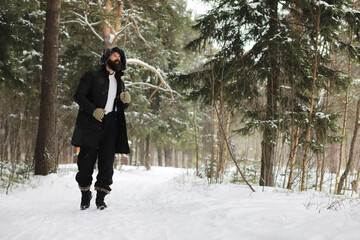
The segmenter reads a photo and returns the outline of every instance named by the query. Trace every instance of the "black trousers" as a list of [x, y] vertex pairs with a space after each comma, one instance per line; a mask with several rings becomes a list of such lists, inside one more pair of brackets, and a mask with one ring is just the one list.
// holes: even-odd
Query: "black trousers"
[[80, 151], [78, 157], [77, 166], [78, 164], [78, 172], [76, 175], [76, 179], [81, 189], [90, 188], [93, 179], [92, 177], [96, 161], [98, 158], [98, 169], [97, 180], [95, 183], [95, 188], [99, 188], [107, 191], [111, 191], [110, 185], [114, 182], [112, 181], [113, 171], [113, 166], [115, 155], [116, 147], [116, 143], [119, 125], [118, 125], [115, 112], [112, 112], [104, 116], [103, 120], [103, 127], [101, 131], [101, 137], [99, 145], [97, 148], [85, 147], [80, 147]]

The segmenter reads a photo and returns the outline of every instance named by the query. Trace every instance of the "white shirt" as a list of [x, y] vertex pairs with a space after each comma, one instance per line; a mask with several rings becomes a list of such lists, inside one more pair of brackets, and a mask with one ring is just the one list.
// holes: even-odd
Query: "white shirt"
[[106, 104], [105, 109], [106, 110], [105, 114], [107, 114], [113, 111], [115, 96], [116, 98], [117, 86], [117, 82], [115, 78], [115, 74], [111, 75], [109, 75], [109, 84], [108, 95]]

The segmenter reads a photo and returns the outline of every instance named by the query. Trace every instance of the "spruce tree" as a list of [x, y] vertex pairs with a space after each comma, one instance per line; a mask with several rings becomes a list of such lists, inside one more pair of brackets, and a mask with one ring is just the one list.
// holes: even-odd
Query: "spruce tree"
[[[226, 0], [213, 2], [217, 3], [215, 8], [199, 19], [194, 27], [199, 33], [199, 37], [188, 44], [188, 48], [196, 50], [204, 49], [210, 44], [215, 45], [218, 49], [200, 71], [196, 71], [179, 77], [194, 99], [203, 99], [203, 102], [209, 104], [211, 96], [211, 78], [215, 76], [215, 96], [219, 95], [219, 81], [225, 81], [225, 98], [228, 104], [235, 106], [242, 111], [246, 121], [243, 128], [239, 129], [240, 133], [247, 134], [256, 129], [262, 132], [262, 149], [260, 185], [274, 186], [273, 169], [275, 160], [274, 151], [278, 140], [279, 132], [289, 132], [290, 121], [303, 130], [306, 129], [306, 117], [309, 110], [314, 61], [316, 33], [316, 15], [318, 8], [318, 1], [280, 1], [268, 0], [262, 1]], [[348, 17], [356, 22], [357, 14], [349, 8], [349, 1], [321, 1], [320, 5], [322, 16], [320, 24], [321, 46], [323, 50], [319, 53], [316, 86], [316, 92], [326, 87], [327, 79], [331, 80], [333, 86], [344, 86], [348, 82], [347, 78], [329, 68], [329, 45], [335, 43], [339, 43], [341, 33], [340, 29]], [[314, 110], [312, 120], [316, 122], [320, 115]], [[300, 136], [305, 134], [301, 131]]]

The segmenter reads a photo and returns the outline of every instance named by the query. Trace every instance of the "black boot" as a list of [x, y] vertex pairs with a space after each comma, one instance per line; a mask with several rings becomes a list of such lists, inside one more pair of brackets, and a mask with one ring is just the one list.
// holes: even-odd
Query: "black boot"
[[81, 210], [85, 210], [85, 209], [89, 208], [91, 199], [92, 199], [92, 194], [90, 190], [86, 190], [88, 191], [81, 191], [82, 195], [80, 208]]
[[97, 191], [96, 202], [97, 208], [101, 210], [104, 210], [107, 206], [104, 201], [104, 199], [107, 194], [106, 192], [102, 191], [97, 190], [99, 191]]

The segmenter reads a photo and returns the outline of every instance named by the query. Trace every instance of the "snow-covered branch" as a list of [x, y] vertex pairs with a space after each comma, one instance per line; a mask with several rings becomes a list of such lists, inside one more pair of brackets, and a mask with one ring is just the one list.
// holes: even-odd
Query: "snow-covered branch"
[[134, 18], [131, 16], [129, 16], [129, 19], [134, 23], [133, 27], [134, 27], [137, 33], [137, 34], [142, 41], [144, 42], [147, 47], [151, 49], [151, 47], [150, 46], [141, 34], [138, 27], [136, 22]]
[[154, 94], [159, 90], [162, 85], [163, 85], [167, 88], [170, 93], [171, 97], [173, 100], [174, 101], [173, 91], [171, 88], [165, 81], [158, 70], [146, 63], [140, 60], [136, 59], [128, 59], [127, 62], [127, 64], [135, 64], [143, 67], [155, 73], [158, 77], [161, 83], [159, 84], [149, 98], [148, 101], [149, 102]]
[[128, 24], [122, 28], [119, 32], [116, 33], [117, 37], [119, 35], [126, 30], [129, 26], [133, 25], [133, 23], [130, 23]]
[[[137, 85], [143, 85], [148, 87], [157, 89], [158, 87], [158, 90], [167, 91], [168, 91], [168, 89], [162, 88], [158, 86], [148, 83], [144, 82], [136, 82], [132, 83], [130, 82], [125, 84], [127, 85], [125, 86], [129, 87]], [[182, 95], [176, 91], [174, 91], [172, 92], [176, 94], [180, 96]]]
[[75, 15], [79, 17], [78, 18], [77, 20], [82, 22], [90, 28], [90, 29], [100, 41], [104, 41], [104, 40], [95, 30], [92, 26], [93, 25], [89, 23], [87, 18], [87, 14], [85, 13], [83, 17], [80, 13], [74, 12]]
[[129, 26], [133, 25], [133, 23], [130, 23], [128, 24], [117, 32], [115, 30], [111, 24], [106, 20], [104, 21], [109, 28], [113, 35], [113, 40], [111, 41], [113, 45], [116, 45], [116, 41], [117, 41], [119, 35], [126, 30]]

